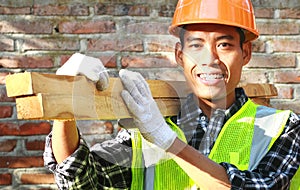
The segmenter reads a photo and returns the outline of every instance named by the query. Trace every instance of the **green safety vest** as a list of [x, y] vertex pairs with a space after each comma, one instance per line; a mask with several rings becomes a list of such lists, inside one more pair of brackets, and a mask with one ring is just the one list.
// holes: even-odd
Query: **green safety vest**
[[[290, 111], [283, 111], [255, 104], [250, 100], [248, 100], [243, 107], [226, 122], [217, 138], [209, 156], [209, 158], [218, 163], [223, 162], [231, 163], [241, 170], [253, 170], [264, 156], [270, 149], [276, 140], [281, 134], [290, 115]], [[155, 165], [155, 170], [153, 189], [156, 190], [179, 190], [194, 189], [196, 185], [190, 177], [178, 166], [174, 160], [164, 160]], [[133, 161], [132, 162], [132, 182], [131, 189], [136, 190], [144, 190], [144, 185], [145, 181], [142, 157], [142, 139], [140, 133], [135, 130], [132, 134]], [[186, 139], [183, 133], [176, 124], [173, 123], [170, 118], [166, 118], [166, 120], [169, 125], [177, 134], [180, 139], [186, 142]], [[290, 190], [300, 190], [300, 170], [299, 168], [292, 180]]]

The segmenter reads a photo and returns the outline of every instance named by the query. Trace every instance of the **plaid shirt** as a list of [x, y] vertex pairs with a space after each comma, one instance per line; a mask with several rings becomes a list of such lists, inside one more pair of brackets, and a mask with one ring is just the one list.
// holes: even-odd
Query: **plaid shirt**
[[[115, 139], [109, 140], [100, 144], [97, 144], [89, 149], [83, 139], [81, 139], [79, 148], [61, 164], [56, 163], [51, 147], [51, 134], [47, 137], [44, 155], [45, 165], [54, 173], [57, 184], [60, 189], [130, 189], [131, 181], [131, 160], [132, 154], [131, 147], [130, 132], [126, 130], [121, 130]], [[297, 115], [292, 113], [282, 134], [274, 144], [271, 149], [260, 162], [254, 171], [240, 171], [235, 166], [228, 163], [220, 163], [226, 170], [233, 189], [288, 189], [289, 182], [299, 166], [300, 162], [300, 121]], [[237, 100], [228, 110], [215, 110], [211, 115], [210, 120], [202, 112], [197, 103], [193, 95], [188, 95], [187, 102], [183, 107], [175, 121], [182, 129], [185, 133], [189, 144], [204, 154], [208, 155], [222, 127], [227, 120], [240, 109], [248, 99], [242, 89], [236, 89]]]

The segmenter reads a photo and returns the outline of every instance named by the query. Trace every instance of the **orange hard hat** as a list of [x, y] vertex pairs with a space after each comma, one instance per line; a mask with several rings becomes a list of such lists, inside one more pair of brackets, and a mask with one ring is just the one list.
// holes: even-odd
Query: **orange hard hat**
[[251, 41], [258, 38], [259, 34], [255, 22], [255, 18], [252, 4], [250, 0], [179, 0], [175, 11], [173, 19], [172, 24], [169, 28], [169, 33], [178, 37], [179, 29], [181, 26], [189, 24], [208, 23], [218, 24], [225, 25], [233, 26], [241, 28], [245, 34], [245, 41]]

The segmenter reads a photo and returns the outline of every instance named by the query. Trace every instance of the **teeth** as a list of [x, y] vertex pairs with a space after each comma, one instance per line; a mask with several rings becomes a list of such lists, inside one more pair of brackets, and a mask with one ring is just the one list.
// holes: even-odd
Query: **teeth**
[[200, 74], [200, 78], [202, 79], [211, 80], [218, 79], [222, 79], [223, 77], [223, 75], [221, 74]]

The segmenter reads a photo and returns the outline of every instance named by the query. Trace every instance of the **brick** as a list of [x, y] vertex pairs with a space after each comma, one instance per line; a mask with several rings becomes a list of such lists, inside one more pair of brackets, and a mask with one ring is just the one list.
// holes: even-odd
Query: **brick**
[[52, 29], [53, 27], [51, 22], [46, 20], [38, 20], [34, 21], [28, 20], [13, 20], [11, 21], [7, 20], [3, 20], [1, 21], [0, 22], [0, 33], [16, 33], [35, 34], [50, 34], [52, 33]]
[[14, 40], [10, 39], [0, 39], [0, 51], [14, 51]]
[[1, 156], [0, 159], [0, 167], [3, 168], [24, 168], [39, 167], [43, 167], [44, 165], [43, 158], [38, 156], [19, 157], [9, 156]]
[[28, 7], [32, 6], [32, 0], [21, 0], [23, 1], [17, 0], [8, 0], [10, 1], [4, 0], [4, 1], [2, 0], [1, 2], [1, 6], [6, 7]]
[[300, 114], [300, 101], [294, 100], [292, 101], [272, 101], [272, 106], [278, 109], [289, 110], [293, 110], [296, 114]]
[[275, 20], [277, 21], [272, 22], [268, 21], [269, 22], [257, 22], [257, 27], [261, 35], [264, 34], [278, 35], [291, 34], [298, 34], [299, 32], [299, 25], [295, 24], [295, 22], [279, 21]]
[[296, 67], [296, 57], [293, 55], [273, 55], [267, 55], [263, 54], [261, 55], [253, 55], [251, 60], [247, 66], [246, 64], [246, 67], [251, 68], [287, 68], [292, 67], [292, 68]]
[[274, 82], [277, 83], [300, 83], [300, 71], [294, 70], [292, 71], [278, 71], [274, 72]]
[[88, 51], [127, 51], [142, 52], [144, 49], [142, 40], [138, 39], [129, 38], [126, 38], [122, 39], [90, 39], [88, 45]]
[[148, 16], [150, 15], [150, 11], [149, 6], [145, 5], [137, 4], [137, 3], [133, 5], [128, 4], [124, 4], [120, 3], [116, 4], [111, 3], [107, 4], [101, 3], [99, 3], [95, 5], [95, 14], [100, 15], [105, 15], [124, 16], [128, 15], [131, 16]]
[[0, 123], [0, 136], [13, 135], [21, 136], [36, 135], [48, 134], [51, 130], [51, 126], [50, 123], [44, 122], [36, 123], [32, 123], [28, 122], [21, 125], [19, 125], [12, 123]]
[[[244, 71], [243, 71], [240, 82], [241, 84], [254, 83], [268, 83], [268, 74], [267, 72], [269, 71], [262, 71], [250, 70], [246, 70]], [[256, 77], [253, 77], [254, 76]]]
[[275, 9], [271, 8], [255, 7], [254, 12], [256, 17], [259, 18], [273, 18], [274, 16], [274, 10]]
[[171, 38], [167, 36], [163, 36], [161, 37], [149, 38], [145, 39], [145, 44], [147, 48], [146, 50], [148, 50], [150, 52], [174, 52], [175, 47], [175, 43], [178, 42], [173, 38]]
[[[116, 68], [117, 66], [117, 57], [114, 55], [105, 55], [97, 56], [99, 57], [92, 55], [90, 55], [86, 54], [89, 56], [95, 57], [100, 59], [103, 64], [106, 68]], [[64, 55], [60, 57], [60, 65], [62, 65], [72, 56], [70, 55]]]
[[8, 173], [0, 173], [0, 185], [8, 185], [12, 184], [12, 174]]
[[100, 33], [114, 33], [116, 30], [115, 26], [115, 22], [111, 21], [95, 20], [91, 21], [79, 21], [73, 22], [75, 21], [68, 22], [70, 21], [62, 22], [59, 25], [59, 33], [66, 33], [81, 34]]
[[53, 174], [36, 173], [25, 173], [23, 174], [22, 174], [20, 179], [23, 185], [24, 184], [54, 184], [55, 182]]
[[265, 41], [258, 39], [252, 42], [252, 50], [253, 54], [254, 52], [261, 53], [266, 51], [266, 45]]
[[33, 11], [34, 11], [34, 15], [45, 16], [85, 16], [89, 15], [89, 11], [88, 6], [76, 4], [72, 5], [71, 4], [67, 5], [35, 5]]
[[5, 68], [50, 68], [54, 65], [52, 57], [48, 56], [40, 56], [36, 57], [32, 56], [18, 56], [14, 57], [0, 57], [0, 66], [4, 67]]
[[12, 106], [0, 106], [0, 118], [8, 118], [12, 116], [13, 110]]
[[23, 48], [22, 46], [23, 51], [34, 50], [46, 50], [50, 51], [61, 50], [61, 51], [66, 50], [78, 51], [80, 49], [80, 45], [79, 41], [72, 39], [61, 39], [57, 38], [53, 39], [38, 39], [34, 38], [36, 39], [25, 39], [24, 41]]
[[175, 10], [175, 6], [177, 5], [173, 4], [167, 4], [169, 5], [164, 5], [160, 6], [159, 13], [158, 11], [159, 16], [164, 17], [173, 17], [174, 12]]
[[111, 4], [107, 4], [100, 3], [96, 4], [94, 8], [95, 8], [95, 14], [98, 15], [108, 15], [123, 16], [128, 15], [129, 7], [129, 5], [123, 4], [115, 4], [117, 5]]
[[265, 52], [266, 50], [266, 45], [264, 41], [259, 39], [258, 39], [253, 42], [252, 43], [252, 51], [255, 52]]
[[291, 38], [281, 38], [279, 39], [277, 38], [272, 41], [272, 48], [274, 52], [300, 52], [300, 46], [299, 39], [295, 37]]
[[139, 34], [160, 34], [169, 35], [168, 30], [170, 23], [168, 22], [163, 23], [159, 22], [153, 22], [145, 21], [147, 22], [135, 23], [129, 23], [126, 27], [125, 29], [128, 34], [132, 33]]
[[0, 141], [0, 152], [12, 152], [15, 148], [17, 144], [17, 140], [3, 140], [5, 141]]
[[145, 5], [134, 5], [130, 7], [128, 13], [129, 16], [149, 16], [150, 14], [150, 10], [149, 6]]
[[293, 87], [285, 86], [276, 86], [278, 94], [279, 95], [273, 98], [278, 99], [293, 99], [294, 97], [294, 89]]
[[0, 14], [5, 15], [13, 15], [20, 14], [27, 15], [31, 13], [31, 11], [30, 7], [5, 7], [1, 6], [0, 9]]
[[112, 55], [108, 56], [110, 55], [103, 56], [105, 55], [99, 57], [99, 58], [102, 62], [106, 68], [116, 68], [117, 66], [117, 57], [114, 55]]
[[0, 85], [6, 84], [5, 83], [5, 79], [8, 74], [9, 73], [0, 73]]
[[276, 1], [272, 0], [256, 0], [252, 1], [254, 7], [264, 7], [281, 8], [281, 7], [290, 8], [299, 7], [300, 5], [300, 4], [299, 0], [290, 0], [286, 1], [274, 0]]
[[279, 14], [279, 18], [288, 19], [286, 18], [299, 19], [300, 17], [300, 9], [298, 8], [293, 8], [289, 9], [280, 9]]
[[123, 56], [121, 60], [122, 67], [137, 68], [153, 68], [170, 67], [174, 67], [178, 66], [176, 64], [171, 62], [171, 60], [164, 56]]
[[35, 150], [44, 150], [45, 145], [45, 141], [41, 140], [34, 140], [32, 141], [26, 140], [25, 145], [26, 149], [30, 151]]
[[13, 102], [16, 100], [14, 98], [8, 97], [7, 96], [6, 90], [6, 86], [1, 86], [0, 84], [0, 102]]

